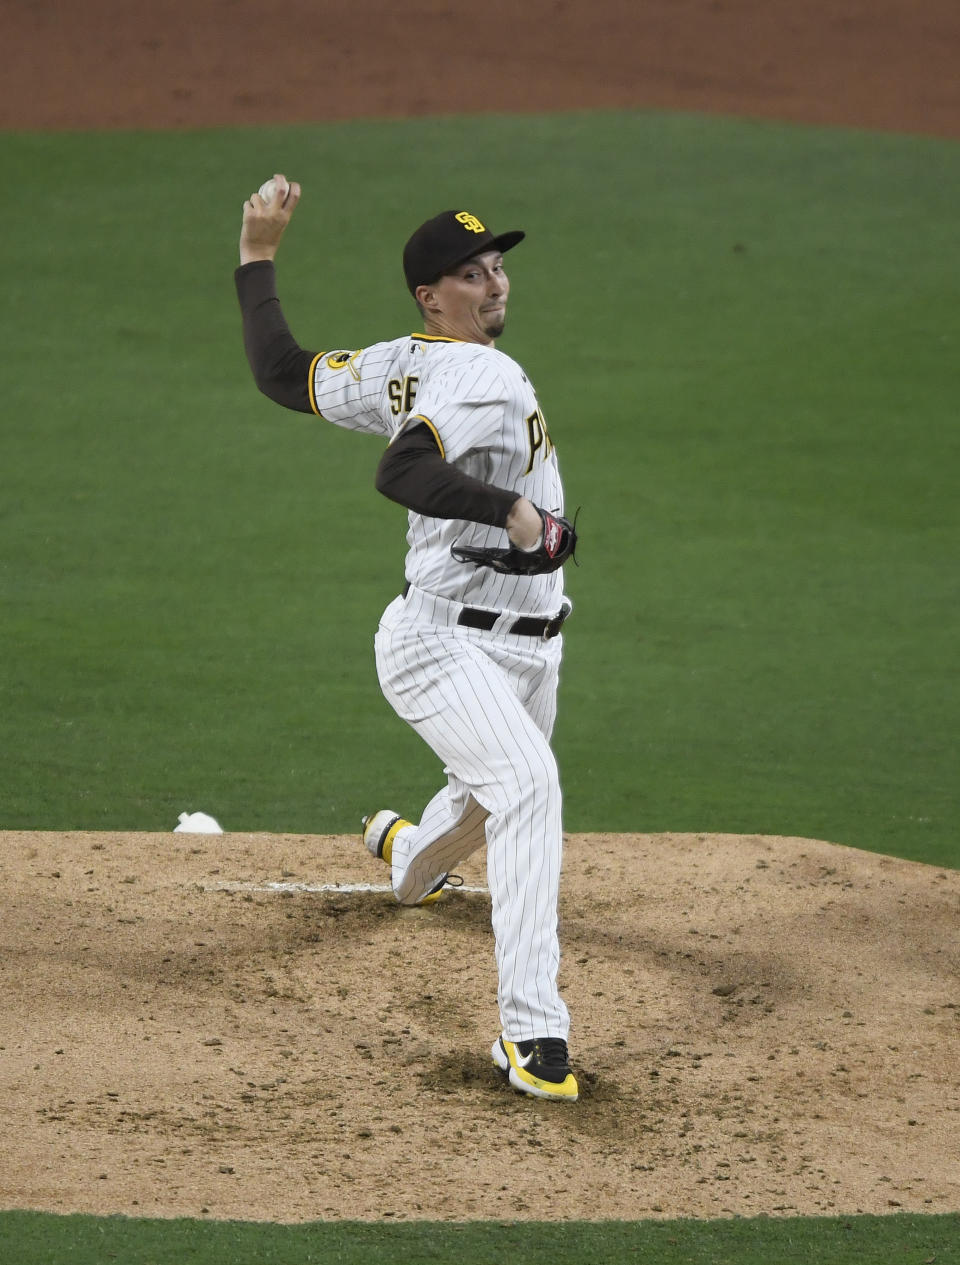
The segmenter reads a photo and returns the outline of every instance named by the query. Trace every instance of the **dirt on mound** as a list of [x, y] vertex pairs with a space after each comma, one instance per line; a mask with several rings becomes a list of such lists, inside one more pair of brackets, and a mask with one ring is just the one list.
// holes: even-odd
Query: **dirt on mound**
[[583, 1095], [576, 1106], [539, 1103], [515, 1094], [494, 1071], [487, 1051], [498, 1030], [489, 907], [479, 856], [465, 886], [432, 908], [403, 910], [385, 888], [386, 872], [350, 839], [338, 837], [24, 832], [0, 834], [6, 912], [0, 932], [0, 1207], [297, 1222], [325, 1218], [572, 1219], [954, 1210], [960, 1206], [958, 1039], [960, 1035], [960, 874], [808, 840], [765, 837], [580, 835], [568, 836], [561, 903], [562, 985], [574, 1019], [571, 1048]]

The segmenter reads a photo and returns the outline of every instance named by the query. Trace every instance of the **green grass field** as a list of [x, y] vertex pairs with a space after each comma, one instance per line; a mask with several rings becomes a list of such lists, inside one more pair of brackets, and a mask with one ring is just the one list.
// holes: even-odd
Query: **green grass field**
[[[371, 651], [377, 616], [402, 583], [404, 514], [373, 491], [378, 444], [278, 409], [256, 393], [243, 358], [232, 279], [242, 199], [276, 168], [302, 181], [305, 194], [279, 260], [281, 291], [294, 332], [313, 349], [360, 346], [416, 326], [399, 268], [400, 244], [420, 219], [454, 203], [530, 236], [509, 261], [514, 288], [505, 348], [536, 382], [582, 531], [557, 738], [570, 830], [716, 830], [807, 836], [957, 867], [958, 566], [960, 540], [956, 206], [960, 200], [960, 148], [952, 142], [638, 112], [160, 134], [0, 135], [12, 200], [3, 239], [3, 529], [0, 533], [0, 829], [171, 829], [182, 809], [204, 809], [232, 830], [345, 832], [382, 800], [417, 812], [435, 788], [440, 770], [379, 696]], [[899, 1261], [956, 1259], [956, 1219], [889, 1218], [821, 1223], [563, 1229], [571, 1260]], [[79, 1223], [0, 1218], [22, 1261], [97, 1260], [64, 1251]], [[370, 1252], [369, 1231], [340, 1228], [316, 1256], [287, 1229], [249, 1252], [249, 1260], [351, 1260], [336, 1234]], [[179, 1260], [243, 1260], [207, 1227], [188, 1229]], [[118, 1248], [124, 1261], [173, 1259], [146, 1225], [142, 1248]], [[534, 1260], [545, 1231], [514, 1227], [523, 1259]], [[419, 1240], [407, 1251], [395, 1241], [390, 1259], [433, 1260]], [[122, 1223], [98, 1222], [85, 1235], [120, 1234]]]
[[496, 1223], [375, 1225], [358, 1223], [274, 1227], [245, 1223], [202, 1223], [186, 1221], [136, 1221], [82, 1217], [51, 1218], [29, 1213], [0, 1214], [0, 1249], [9, 1246], [18, 1265], [100, 1265], [114, 1259], [126, 1265], [207, 1265], [212, 1261], [241, 1265], [389, 1265], [401, 1260], [423, 1265], [494, 1265], [515, 1260], [534, 1265], [580, 1265], [590, 1260], [612, 1265], [640, 1262], [659, 1265], [878, 1265], [950, 1265], [960, 1260], [960, 1217], [949, 1215], [926, 1217], [898, 1214], [887, 1217], [768, 1219], [626, 1223]]

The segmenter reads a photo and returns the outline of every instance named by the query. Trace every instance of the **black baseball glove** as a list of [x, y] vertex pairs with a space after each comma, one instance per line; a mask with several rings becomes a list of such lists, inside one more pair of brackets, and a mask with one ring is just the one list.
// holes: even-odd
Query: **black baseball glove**
[[575, 525], [565, 518], [536, 507], [543, 523], [540, 544], [529, 552], [514, 545], [504, 548], [463, 546], [451, 546], [451, 555], [460, 562], [490, 567], [500, 573], [516, 575], [531, 575], [547, 573], [559, 569], [569, 558], [574, 557], [577, 540]]

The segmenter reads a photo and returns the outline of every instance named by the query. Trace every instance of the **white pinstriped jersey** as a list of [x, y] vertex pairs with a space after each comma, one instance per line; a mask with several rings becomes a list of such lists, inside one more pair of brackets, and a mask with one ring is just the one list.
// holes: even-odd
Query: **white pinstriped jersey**
[[[314, 359], [310, 377], [310, 402], [315, 413], [340, 427], [379, 434], [391, 441], [407, 426], [425, 422], [434, 433], [445, 459], [473, 478], [521, 494], [553, 513], [563, 513], [563, 493], [556, 456], [533, 386], [517, 363], [493, 347], [422, 334], [416, 334], [354, 351], [323, 352]], [[450, 545], [508, 546], [506, 530], [466, 521], [432, 518], [408, 511], [406, 579], [419, 589], [473, 606], [552, 617], [560, 609], [563, 587], [562, 570], [534, 577], [508, 576], [454, 560]]]

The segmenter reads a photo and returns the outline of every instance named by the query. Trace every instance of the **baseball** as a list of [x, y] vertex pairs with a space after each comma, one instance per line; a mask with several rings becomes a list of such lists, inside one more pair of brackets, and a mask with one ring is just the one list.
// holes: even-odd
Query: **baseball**
[[260, 186], [258, 192], [260, 197], [268, 204], [272, 202], [275, 196], [278, 187], [277, 182], [274, 178], [270, 178]]

